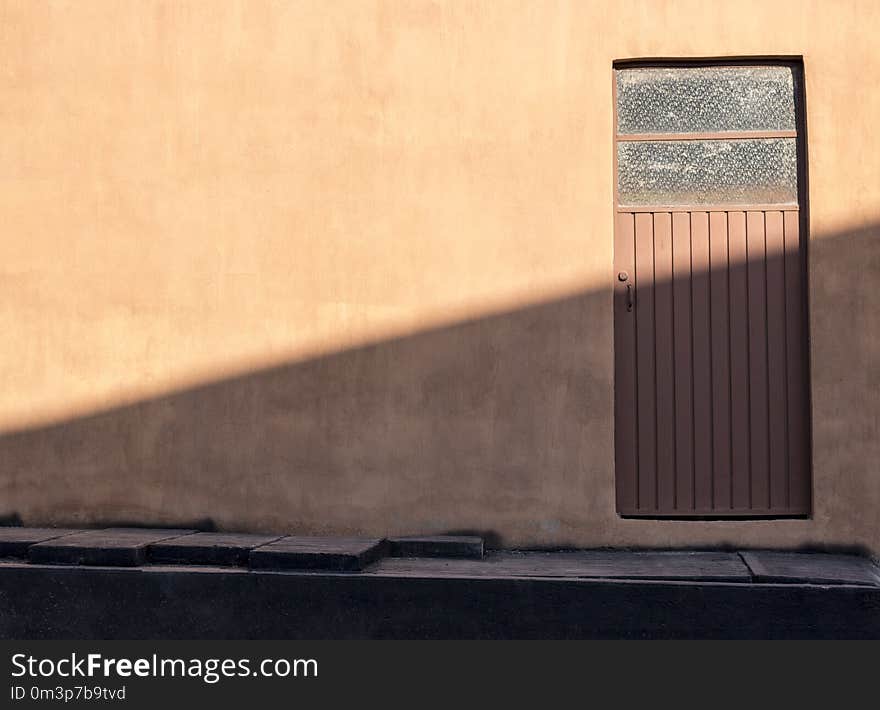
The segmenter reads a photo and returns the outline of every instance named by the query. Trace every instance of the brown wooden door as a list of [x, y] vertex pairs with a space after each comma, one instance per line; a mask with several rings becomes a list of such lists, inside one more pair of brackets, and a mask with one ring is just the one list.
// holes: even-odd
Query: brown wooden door
[[[630, 516], [798, 516], [810, 513], [809, 421], [808, 414], [804, 233], [798, 197], [800, 170], [788, 163], [802, 161], [801, 146], [794, 157], [797, 127], [766, 130], [621, 134], [617, 136], [618, 180], [615, 239], [615, 422], [617, 502], [619, 514]], [[618, 78], [617, 107], [621, 109]]]

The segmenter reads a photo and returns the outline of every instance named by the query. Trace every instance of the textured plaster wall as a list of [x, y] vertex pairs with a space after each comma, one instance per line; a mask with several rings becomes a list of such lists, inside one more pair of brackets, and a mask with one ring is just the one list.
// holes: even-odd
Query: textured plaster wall
[[[181, 523], [210, 518], [219, 528], [377, 534], [462, 530], [490, 531], [505, 545], [739, 545], [860, 544], [880, 551], [880, 486], [878, 424], [880, 269], [880, 140], [877, 135], [880, 7], [876, 2], [660, 1], [302, 2], [1, 0], [0, 13], [0, 513], [33, 523]], [[815, 513], [809, 521], [693, 522], [619, 520], [614, 511], [613, 441], [611, 64], [618, 58], [803, 55], [806, 75], [811, 228], [810, 281]]]

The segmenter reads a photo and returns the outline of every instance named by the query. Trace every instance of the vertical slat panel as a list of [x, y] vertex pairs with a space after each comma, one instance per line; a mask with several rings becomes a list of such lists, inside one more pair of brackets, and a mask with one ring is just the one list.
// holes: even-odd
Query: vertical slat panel
[[635, 311], [626, 313], [625, 282], [616, 282], [615, 310], [617, 477], [619, 507], [626, 512], [670, 514], [713, 511], [809, 513], [811, 496], [809, 470], [803, 270], [798, 211], [620, 213], [615, 250], [616, 271], [628, 271], [635, 290]]
[[729, 282], [730, 363], [732, 475], [732, 508], [741, 510], [750, 508], [750, 450], [748, 393], [749, 389], [749, 350], [747, 257], [746, 242], [746, 220], [744, 212], [730, 211], [728, 216]]
[[712, 350], [712, 465], [714, 484], [713, 492], [715, 509], [721, 512], [732, 507], [731, 447], [730, 312], [728, 266], [728, 235], [727, 214], [723, 212], [713, 212], [710, 217], [710, 246]]
[[632, 511], [637, 507], [638, 491], [636, 448], [637, 438], [636, 393], [636, 356], [637, 348], [635, 324], [635, 312], [627, 310], [626, 286], [636, 287], [634, 270], [635, 250], [635, 233], [634, 216], [629, 213], [619, 213], [617, 219], [617, 226], [615, 236], [615, 273], [627, 272], [629, 281], [623, 282], [615, 279], [614, 316], [615, 358], [615, 448], [617, 501], [618, 511]]
[[711, 385], [711, 363], [710, 262], [708, 214], [704, 212], [695, 212], [692, 217], [693, 281], [693, 327], [692, 331], [693, 345], [693, 407], [695, 482], [695, 502], [698, 510], [707, 511], [713, 509], [711, 444], [712, 428]]
[[657, 498], [659, 508], [664, 511], [673, 511], [675, 506], [675, 390], [672, 262], [672, 239], [671, 214], [664, 212], [654, 214], [655, 302], [656, 374], [657, 468]]
[[786, 350], [784, 240], [783, 212], [768, 211], [765, 216], [766, 233], [767, 347], [769, 402], [769, 420], [768, 424], [770, 476], [770, 508], [783, 509], [788, 503], [787, 452], [787, 404], [786, 387], [787, 377]]
[[748, 295], [749, 323], [749, 385], [751, 472], [751, 508], [756, 509], [769, 509], [769, 474], [768, 399], [767, 357], [766, 280], [764, 216], [762, 212], [747, 212]]
[[686, 512], [694, 509], [694, 459], [692, 377], [692, 325], [691, 214], [681, 212], [672, 214], [673, 268], [673, 296], [675, 392], [675, 461], [676, 465], [675, 510]]
[[789, 479], [790, 507], [793, 512], [809, 513], [811, 496], [807, 449], [808, 444], [806, 383], [804, 322], [805, 314], [802, 275], [803, 271], [800, 241], [799, 216], [798, 212], [784, 212], [785, 269], [786, 279], [786, 338], [788, 373], [787, 385], [788, 393]]
[[638, 463], [638, 509], [650, 511], [656, 509], [656, 395], [655, 372], [654, 273], [654, 234], [652, 213], [635, 214], [635, 247], [636, 295], [635, 307], [636, 317], [636, 336], [638, 344], [636, 367], [637, 371]]

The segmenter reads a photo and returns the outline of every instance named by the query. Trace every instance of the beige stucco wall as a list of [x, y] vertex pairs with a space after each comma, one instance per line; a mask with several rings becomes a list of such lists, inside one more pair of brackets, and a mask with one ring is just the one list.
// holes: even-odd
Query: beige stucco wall
[[[879, 365], [880, 185], [878, 2], [602, 0], [348, 2], [1, 0], [0, 16], [0, 514], [26, 523], [189, 523], [209, 519], [224, 529], [381, 534], [479, 529], [506, 545], [864, 545], [880, 551]], [[806, 73], [811, 227], [810, 276], [815, 515], [802, 521], [702, 522], [619, 520], [614, 511], [613, 429], [611, 64], [617, 58], [803, 55]]]

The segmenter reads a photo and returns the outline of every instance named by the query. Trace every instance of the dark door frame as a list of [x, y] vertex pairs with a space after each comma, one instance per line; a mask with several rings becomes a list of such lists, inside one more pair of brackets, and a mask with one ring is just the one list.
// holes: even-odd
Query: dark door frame
[[[809, 187], [807, 149], [808, 145], [806, 98], [803, 56], [769, 56], [676, 58], [660, 57], [630, 58], [614, 60], [611, 67], [613, 192], [613, 271], [612, 276], [614, 336], [614, 458], [616, 511], [621, 518], [706, 520], [755, 519], [809, 519], [815, 512], [814, 490], [812, 416], [812, 392], [809, 303]], [[801, 302], [802, 306], [803, 390], [805, 411], [805, 427], [804, 462], [809, 482], [809, 493], [806, 513], [761, 515], [748, 513], [692, 515], [684, 514], [632, 513], [621, 509], [621, 478], [617, 472], [620, 449], [620, 418], [630, 413], [621, 412], [618, 400], [617, 359], [618, 337], [617, 308], [618, 300], [623, 296], [618, 275], [617, 237], [619, 228], [618, 152], [617, 93], [616, 70], [624, 68], [657, 67], [687, 67], [756, 66], [786, 66], [792, 68], [795, 96], [795, 130], [748, 132], [755, 137], [794, 137], [797, 141], [797, 181]], [[696, 134], [705, 139], [729, 137], [728, 133], [710, 134]], [[667, 136], [647, 134], [641, 139], [672, 139]], [[665, 208], [652, 206], [643, 211], [659, 211]], [[699, 209], [710, 211], [714, 205], [701, 205]], [[752, 210], [765, 205], [749, 205]], [[687, 208], [683, 206], [674, 206], [679, 210]]]

